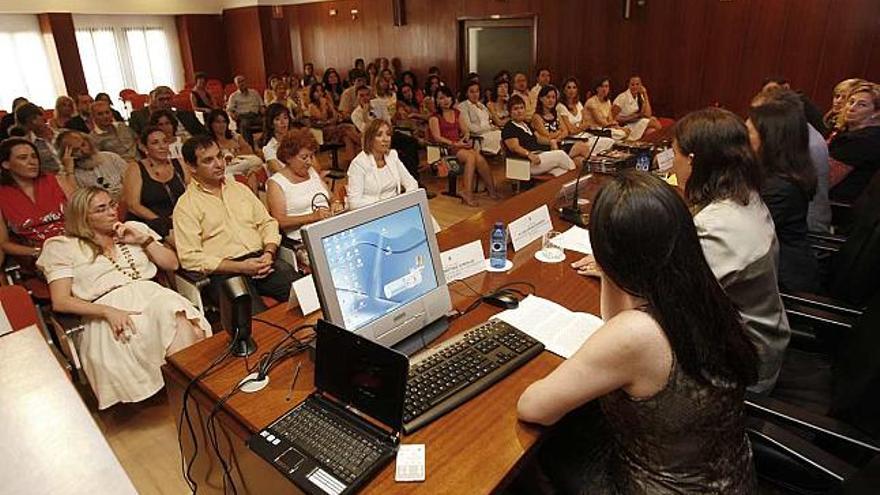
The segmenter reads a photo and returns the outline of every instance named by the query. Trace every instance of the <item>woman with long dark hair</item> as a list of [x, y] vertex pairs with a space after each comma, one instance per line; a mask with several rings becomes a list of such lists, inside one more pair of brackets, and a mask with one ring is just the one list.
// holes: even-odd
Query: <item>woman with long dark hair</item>
[[738, 308], [748, 335], [756, 346], [760, 360], [758, 372], [759, 381], [749, 389], [757, 392], [769, 392], [775, 384], [791, 333], [778, 288], [776, 262], [779, 247], [771, 214], [761, 199], [761, 174], [749, 142], [748, 131], [741, 119], [729, 111], [717, 108], [708, 108], [690, 113], [677, 122], [673, 132], [673, 169], [692, 213], [705, 256], [717, 279]]
[[758, 156], [763, 178], [761, 197], [771, 213], [780, 247], [778, 273], [780, 286], [786, 290], [815, 292], [818, 288], [817, 263], [807, 236], [807, 216], [810, 200], [814, 197], [817, 187], [816, 171], [810, 159], [807, 123], [800, 98], [794, 92], [784, 91], [765, 99], [761, 96], [749, 111], [749, 118], [746, 123], [752, 148]]
[[756, 487], [750, 448], [743, 426], [743, 400], [746, 387], [757, 379], [755, 348], [745, 335], [737, 310], [722, 288], [707, 263], [688, 208], [672, 188], [649, 174], [628, 170], [610, 181], [597, 195], [591, 213], [591, 240], [595, 257], [595, 270], [601, 279], [601, 313], [605, 322], [575, 353], [548, 376], [530, 385], [519, 399], [518, 413], [521, 420], [548, 425], [597, 398], [608, 433], [583, 439], [576, 435], [587, 426], [566, 421], [559, 447], [571, 446], [571, 453], [585, 458], [573, 473], [564, 473], [564, 479], [576, 478], [581, 493], [753, 493]]

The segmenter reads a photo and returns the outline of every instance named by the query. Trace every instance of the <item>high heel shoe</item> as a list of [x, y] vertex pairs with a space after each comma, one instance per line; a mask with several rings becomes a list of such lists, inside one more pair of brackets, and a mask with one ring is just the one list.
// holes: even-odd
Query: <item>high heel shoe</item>
[[479, 206], [479, 203], [472, 197], [466, 197], [465, 195], [461, 195], [460, 198], [462, 203], [468, 206], [474, 207]]

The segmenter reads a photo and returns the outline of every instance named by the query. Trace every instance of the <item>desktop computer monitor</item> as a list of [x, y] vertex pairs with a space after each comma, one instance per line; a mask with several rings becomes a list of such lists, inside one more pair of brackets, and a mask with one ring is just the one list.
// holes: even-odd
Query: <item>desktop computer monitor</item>
[[336, 325], [387, 346], [392, 346], [409, 355], [446, 329], [446, 315], [451, 309], [451, 302], [443, 272], [425, 191], [421, 189], [303, 227], [302, 236], [311, 260], [311, 267], [325, 319]]

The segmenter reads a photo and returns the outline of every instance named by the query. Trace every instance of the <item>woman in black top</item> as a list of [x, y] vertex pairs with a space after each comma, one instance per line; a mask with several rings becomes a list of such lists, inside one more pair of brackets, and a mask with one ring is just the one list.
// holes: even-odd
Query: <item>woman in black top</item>
[[[189, 179], [187, 170], [175, 159], [171, 159], [166, 134], [156, 126], [146, 128], [140, 139], [140, 149], [147, 158], [137, 163], [131, 164], [126, 171], [123, 181], [124, 195], [128, 209], [127, 220], [141, 221], [165, 238], [171, 235], [173, 211], [178, 199], [184, 192]], [[168, 241], [173, 243], [173, 237]]]
[[807, 215], [809, 203], [815, 194], [817, 185], [816, 173], [810, 157], [808, 132], [802, 104], [797, 94], [791, 91], [780, 91], [755, 101], [749, 112], [749, 118], [746, 123], [752, 148], [758, 156], [764, 179], [760, 194], [772, 216], [778, 241], [780, 246], [778, 272], [779, 287], [787, 290], [815, 292], [818, 288], [818, 265], [807, 237]]
[[325, 70], [322, 79], [322, 83], [326, 93], [331, 99], [334, 106], [338, 109], [341, 97], [344, 87], [341, 78], [336, 69], [331, 67]]
[[101, 101], [106, 102], [111, 108], [111, 112], [114, 117], [114, 121], [119, 122], [125, 122], [125, 120], [122, 116], [117, 110], [113, 108], [113, 103], [108, 93], [101, 92], [103, 93], [98, 93], [95, 97], [95, 102]]
[[199, 111], [207, 113], [215, 108], [211, 98], [206, 89], [206, 74], [198, 72], [194, 75], [195, 83], [190, 94], [191, 103], [194, 111]]
[[530, 171], [531, 175], [549, 174], [557, 176], [575, 168], [575, 164], [565, 151], [558, 148], [558, 143], [548, 139], [534, 132], [526, 121], [525, 101], [518, 95], [513, 95], [509, 100], [510, 121], [502, 128], [502, 141], [510, 156], [525, 158], [530, 161]]
[[[846, 129], [835, 136], [829, 144], [829, 153], [832, 159], [831, 188], [828, 195], [835, 200], [851, 202], [857, 199], [880, 167], [880, 85], [867, 83], [852, 89], [845, 110], [844, 120]], [[840, 169], [842, 164], [843, 172], [835, 175], [835, 168]]]

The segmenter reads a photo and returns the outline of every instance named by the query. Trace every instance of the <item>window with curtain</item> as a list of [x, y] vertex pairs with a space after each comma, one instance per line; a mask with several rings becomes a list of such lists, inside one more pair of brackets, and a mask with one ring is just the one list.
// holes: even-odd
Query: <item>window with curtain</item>
[[48, 51], [35, 16], [25, 15], [0, 15], [0, 66], [3, 70], [0, 80], [0, 109], [12, 112], [11, 104], [14, 98], [22, 96], [35, 103], [46, 108], [52, 108], [57, 96], [63, 93], [63, 83], [58, 78], [59, 68], [53, 71]]
[[170, 46], [176, 46], [176, 39], [170, 41], [167, 26], [144, 26], [118, 25], [98, 26], [90, 25], [76, 28], [76, 36], [87, 84], [91, 95], [104, 91], [116, 99], [122, 89], [132, 89], [141, 94], [146, 94], [158, 85], [165, 85], [177, 90], [179, 85], [179, 77], [175, 67], [180, 64], [174, 57], [180, 58], [178, 53], [172, 53]]

